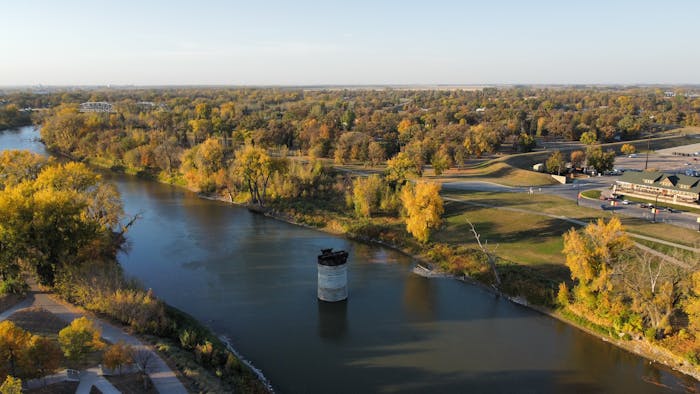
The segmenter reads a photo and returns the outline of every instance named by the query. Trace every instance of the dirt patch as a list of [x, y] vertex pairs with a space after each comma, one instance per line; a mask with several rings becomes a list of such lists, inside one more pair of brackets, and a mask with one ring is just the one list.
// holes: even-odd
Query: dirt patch
[[23, 391], [24, 393], [29, 394], [73, 394], [76, 392], [79, 382], [71, 382], [66, 381], [57, 383], [45, 386], [46, 387], [39, 388]]
[[45, 309], [37, 307], [33, 307], [31, 308], [21, 309], [10, 316], [8, 320], [10, 320], [18, 326], [34, 334], [42, 335], [52, 337], [56, 337], [61, 329], [67, 326], [67, 323]]
[[141, 375], [138, 373], [131, 373], [127, 374], [108, 376], [104, 377], [110, 382], [120, 391], [124, 394], [158, 394], [158, 391], [153, 386], [148, 377], [145, 378], [149, 379], [148, 384], [148, 389], [144, 389], [144, 384]]

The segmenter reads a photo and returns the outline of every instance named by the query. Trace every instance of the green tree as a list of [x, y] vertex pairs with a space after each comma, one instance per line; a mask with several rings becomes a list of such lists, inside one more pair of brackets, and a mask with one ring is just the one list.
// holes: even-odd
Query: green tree
[[414, 185], [410, 184], [405, 185], [401, 191], [400, 197], [403, 205], [406, 227], [407, 231], [415, 237], [419, 242], [426, 243], [429, 239], [431, 230], [439, 227], [442, 223], [441, 216], [444, 211], [442, 199], [439, 194], [440, 189], [440, 185], [436, 183], [419, 182]]
[[586, 145], [591, 145], [597, 143], [597, 136], [595, 131], [588, 131], [581, 134], [580, 141], [581, 142]]
[[586, 154], [588, 165], [593, 167], [598, 173], [602, 173], [613, 169], [615, 157], [615, 152], [611, 150], [606, 151], [608, 152], [603, 152], [602, 148], [598, 146], [592, 146], [587, 149]]
[[73, 320], [69, 326], [61, 330], [58, 337], [59, 343], [64, 353], [65, 357], [73, 361], [82, 361], [89, 352], [101, 349], [104, 345], [100, 339], [101, 335], [100, 329], [94, 325], [92, 321], [84, 317]]

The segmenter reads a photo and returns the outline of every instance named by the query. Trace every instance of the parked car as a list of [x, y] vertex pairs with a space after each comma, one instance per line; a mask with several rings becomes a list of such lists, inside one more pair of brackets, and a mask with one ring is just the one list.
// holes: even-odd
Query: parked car
[[641, 203], [640, 206], [642, 208], [654, 208], [654, 205], [649, 203]]
[[629, 205], [632, 203], [628, 200], [622, 200], [622, 204], [625, 205]]
[[669, 213], [678, 213], [683, 212], [677, 209], [671, 208], [670, 207], [667, 209]]

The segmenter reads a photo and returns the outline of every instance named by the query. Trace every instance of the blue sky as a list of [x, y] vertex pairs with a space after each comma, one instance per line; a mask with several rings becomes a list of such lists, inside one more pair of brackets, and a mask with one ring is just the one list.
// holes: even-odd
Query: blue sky
[[0, 85], [49, 84], [53, 85], [94, 84], [224, 84], [249, 85], [373, 84], [637, 83], [700, 83], [700, 31], [698, 23], [700, 1], [685, 0], [654, 1], [513, 1], [499, 0], [465, 1], [300, 0], [288, 1], [146, 1], [69, 1], [0, 0]]

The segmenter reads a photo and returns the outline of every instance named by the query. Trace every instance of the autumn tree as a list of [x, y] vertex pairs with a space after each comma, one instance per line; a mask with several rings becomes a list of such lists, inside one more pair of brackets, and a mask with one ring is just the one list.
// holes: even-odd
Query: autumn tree
[[439, 227], [442, 222], [440, 217], [444, 211], [442, 199], [439, 194], [440, 189], [440, 185], [436, 183], [419, 182], [414, 185], [410, 184], [405, 185], [401, 191], [400, 197], [403, 205], [406, 227], [407, 231], [415, 237], [420, 242], [425, 243], [429, 240], [431, 230]]
[[15, 378], [12, 376], [8, 375], [0, 387], [0, 394], [22, 394], [22, 383], [21, 379]]
[[585, 154], [584, 152], [580, 150], [575, 150], [577, 151], [572, 151], [570, 155], [570, 159], [573, 168], [581, 168], [584, 164], [586, 159]]
[[627, 144], [623, 144], [620, 150], [624, 155], [628, 155], [633, 154], [636, 152], [636, 149], [634, 145], [629, 144], [625, 143]]
[[695, 335], [699, 344], [700, 342], [700, 271], [697, 271], [692, 274], [690, 290], [685, 306], [684, 310], [688, 316], [690, 329]]
[[26, 351], [31, 339], [31, 334], [16, 325], [10, 321], [5, 320], [0, 323], [0, 376], [8, 375], [17, 376], [27, 362], [27, 358]]
[[400, 152], [391, 159], [387, 161], [387, 167], [385, 171], [386, 177], [388, 181], [398, 184], [402, 184], [407, 180], [421, 175], [417, 169], [418, 165], [416, 161], [405, 152]]
[[369, 160], [371, 164], [376, 166], [380, 164], [386, 160], [386, 151], [382, 145], [375, 141], [369, 142], [368, 150]]
[[245, 186], [249, 192], [253, 203], [261, 207], [265, 205], [267, 195], [267, 191], [272, 175], [277, 172], [283, 172], [286, 170], [288, 163], [286, 159], [272, 159], [263, 148], [252, 146], [254, 145], [247, 145], [235, 153], [235, 158], [232, 166], [232, 170]]
[[63, 355], [60, 348], [56, 342], [43, 336], [33, 335], [28, 345], [27, 352], [27, 359], [31, 364], [31, 368], [33, 372], [32, 377], [43, 377], [55, 373], [58, 369], [63, 358]]
[[554, 174], [561, 175], [561, 171], [565, 168], [565, 164], [562, 153], [558, 150], [555, 150], [546, 161], [545, 165], [546, 165], [547, 172]]
[[104, 345], [100, 339], [101, 335], [100, 329], [90, 320], [84, 317], [73, 320], [69, 326], [61, 330], [58, 337], [59, 343], [64, 353], [65, 357], [73, 361], [81, 361], [89, 352], [101, 349]]
[[371, 216], [372, 212], [376, 212], [379, 207], [381, 199], [381, 193], [383, 185], [382, 179], [377, 175], [372, 175], [366, 178], [360, 177], [356, 178], [353, 182], [352, 198], [355, 211], [357, 216], [366, 218]]
[[431, 161], [431, 164], [435, 173], [435, 175], [439, 176], [446, 170], [450, 168], [451, 164], [451, 158], [448, 151], [443, 147], [434, 154]]
[[121, 341], [108, 347], [103, 354], [103, 364], [108, 368], [112, 370], [117, 370], [120, 375], [123, 365], [127, 365], [133, 362], [134, 351], [132, 347]]
[[582, 133], [582, 134], [580, 138], [580, 142], [586, 145], [591, 145], [597, 143], [597, 136], [595, 132], [596, 131], [589, 131]]

